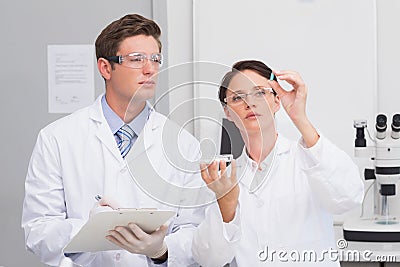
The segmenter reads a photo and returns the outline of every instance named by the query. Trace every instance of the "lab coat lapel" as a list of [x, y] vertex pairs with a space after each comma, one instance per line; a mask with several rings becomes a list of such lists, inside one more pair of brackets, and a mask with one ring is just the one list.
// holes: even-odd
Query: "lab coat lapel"
[[117, 145], [109, 126], [106, 121], [105, 123], [100, 124], [98, 129], [96, 135], [102, 143], [113, 155], [118, 161], [122, 161], [122, 158], [119, 150], [117, 146]]
[[133, 146], [131, 150], [128, 154], [126, 158], [129, 162], [140, 156], [140, 155], [146, 151], [148, 151], [158, 138], [156, 129], [160, 126], [161, 122], [160, 118], [158, 117], [156, 112], [152, 111], [150, 114], [149, 118], [143, 129], [139, 135]]
[[110, 128], [103, 114], [101, 103], [101, 96], [99, 96], [95, 103], [92, 106], [89, 112], [90, 119], [96, 124], [94, 128], [95, 134], [101, 142], [119, 162], [123, 160], [121, 156], [115, 140]]

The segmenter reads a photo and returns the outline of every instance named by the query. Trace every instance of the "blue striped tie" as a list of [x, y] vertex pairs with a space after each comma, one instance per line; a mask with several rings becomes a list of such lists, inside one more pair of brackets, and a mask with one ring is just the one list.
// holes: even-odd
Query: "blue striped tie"
[[126, 124], [122, 126], [115, 134], [117, 137], [117, 144], [123, 158], [127, 155], [130, 150], [132, 146], [132, 140], [135, 134], [133, 130], [131, 129], [129, 125]]

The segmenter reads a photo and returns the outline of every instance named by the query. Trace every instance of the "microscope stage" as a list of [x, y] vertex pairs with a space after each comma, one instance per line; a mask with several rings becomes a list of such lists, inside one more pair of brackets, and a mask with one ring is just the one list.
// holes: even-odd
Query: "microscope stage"
[[390, 218], [389, 220], [378, 218], [370, 218], [368, 219], [360, 219], [349, 221], [344, 222], [343, 227], [343, 235], [346, 240], [351, 241], [374, 242], [400, 242], [400, 221], [395, 218]]

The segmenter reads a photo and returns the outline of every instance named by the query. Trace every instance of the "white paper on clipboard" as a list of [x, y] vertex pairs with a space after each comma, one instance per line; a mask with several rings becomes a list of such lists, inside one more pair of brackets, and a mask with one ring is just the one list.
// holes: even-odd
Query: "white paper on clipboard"
[[135, 223], [145, 232], [150, 233], [154, 231], [167, 221], [169, 219], [175, 215], [175, 211], [163, 210], [141, 209], [119, 209], [117, 210], [110, 210], [102, 211], [92, 215], [87, 222], [64, 249], [64, 253], [91, 252], [113, 250], [118, 250], [122, 249], [112, 243], [105, 238], [108, 234], [108, 231], [113, 229], [117, 226], [126, 226], [131, 222]]

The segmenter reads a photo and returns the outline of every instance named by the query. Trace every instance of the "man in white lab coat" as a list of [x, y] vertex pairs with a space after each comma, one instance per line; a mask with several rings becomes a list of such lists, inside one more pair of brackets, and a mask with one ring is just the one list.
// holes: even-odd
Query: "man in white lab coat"
[[[363, 197], [363, 186], [358, 169], [349, 156], [334, 145], [316, 130], [306, 116], [306, 103], [307, 89], [299, 74], [293, 71], [273, 71], [262, 62], [250, 60], [236, 63], [224, 77], [219, 92], [219, 97], [227, 117], [238, 127], [245, 143], [245, 147], [242, 154], [237, 160], [232, 162], [231, 173], [227, 174], [224, 162], [201, 166], [203, 179], [216, 196], [217, 202], [206, 210], [206, 220], [199, 226], [194, 237], [192, 251], [196, 260], [204, 267], [223, 266], [228, 262], [233, 266], [303, 266], [339, 266], [339, 252], [334, 241], [333, 222], [332, 215], [342, 213], [359, 205]], [[300, 142], [291, 142], [276, 132], [274, 114], [279, 110], [281, 101], [288, 115], [302, 135]], [[279, 84], [277, 78], [287, 82], [293, 87], [291, 91], [284, 90]]]
[[[190, 249], [194, 229], [204, 217], [204, 211], [200, 208], [189, 208], [196, 206], [185, 193], [185, 188], [203, 184], [200, 175], [190, 171], [190, 165], [185, 162], [193, 162], [198, 158], [199, 146], [197, 140], [186, 131], [181, 131], [175, 143], [175, 150], [170, 150], [167, 159], [165, 148], [165, 136], [174, 126], [167, 118], [153, 110], [147, 100], [153, 96], [157, 81], [156, 76], [162, 61], [160, 37], [161, 31], [156, 23], [137, 14], [125, 16], [107, 26], [98, 37], [96, 41], [96, 53], [99, 72], [105, 80], [106, 92], [96, 100], [94, 104], [52, 123], [40, 131], [29, 165], [25, 186], [26, 191], [23, 209], [22, 224], [25, 231], [26, 245], [28, 249], [39, 256], [41, 261], [49, 265], [58, 266], [64, 257], [68, 257], [78, 264], [85, 266], [188, 266], [194, 263]], [[91, 253], [64, 254], [63, 249], [88, 219], [95, 203], [95, 195], [101, 195], [109, 201], [103, 201], [102, 205], [116, 206], [131, 208], [154, 208], [174, 210], [177, 214], [169, 225], [164, 225], [152, 234], [144, 233], [135, 223], [110, 229], [107, 239], [122, 248], [120, 250]], [[175, 155], [179, 160], [178, 167], [174, 161]], [[152, 181], [149, 186], [145, 181]], [[196, 197], [192, 191], [191, 196]]]

